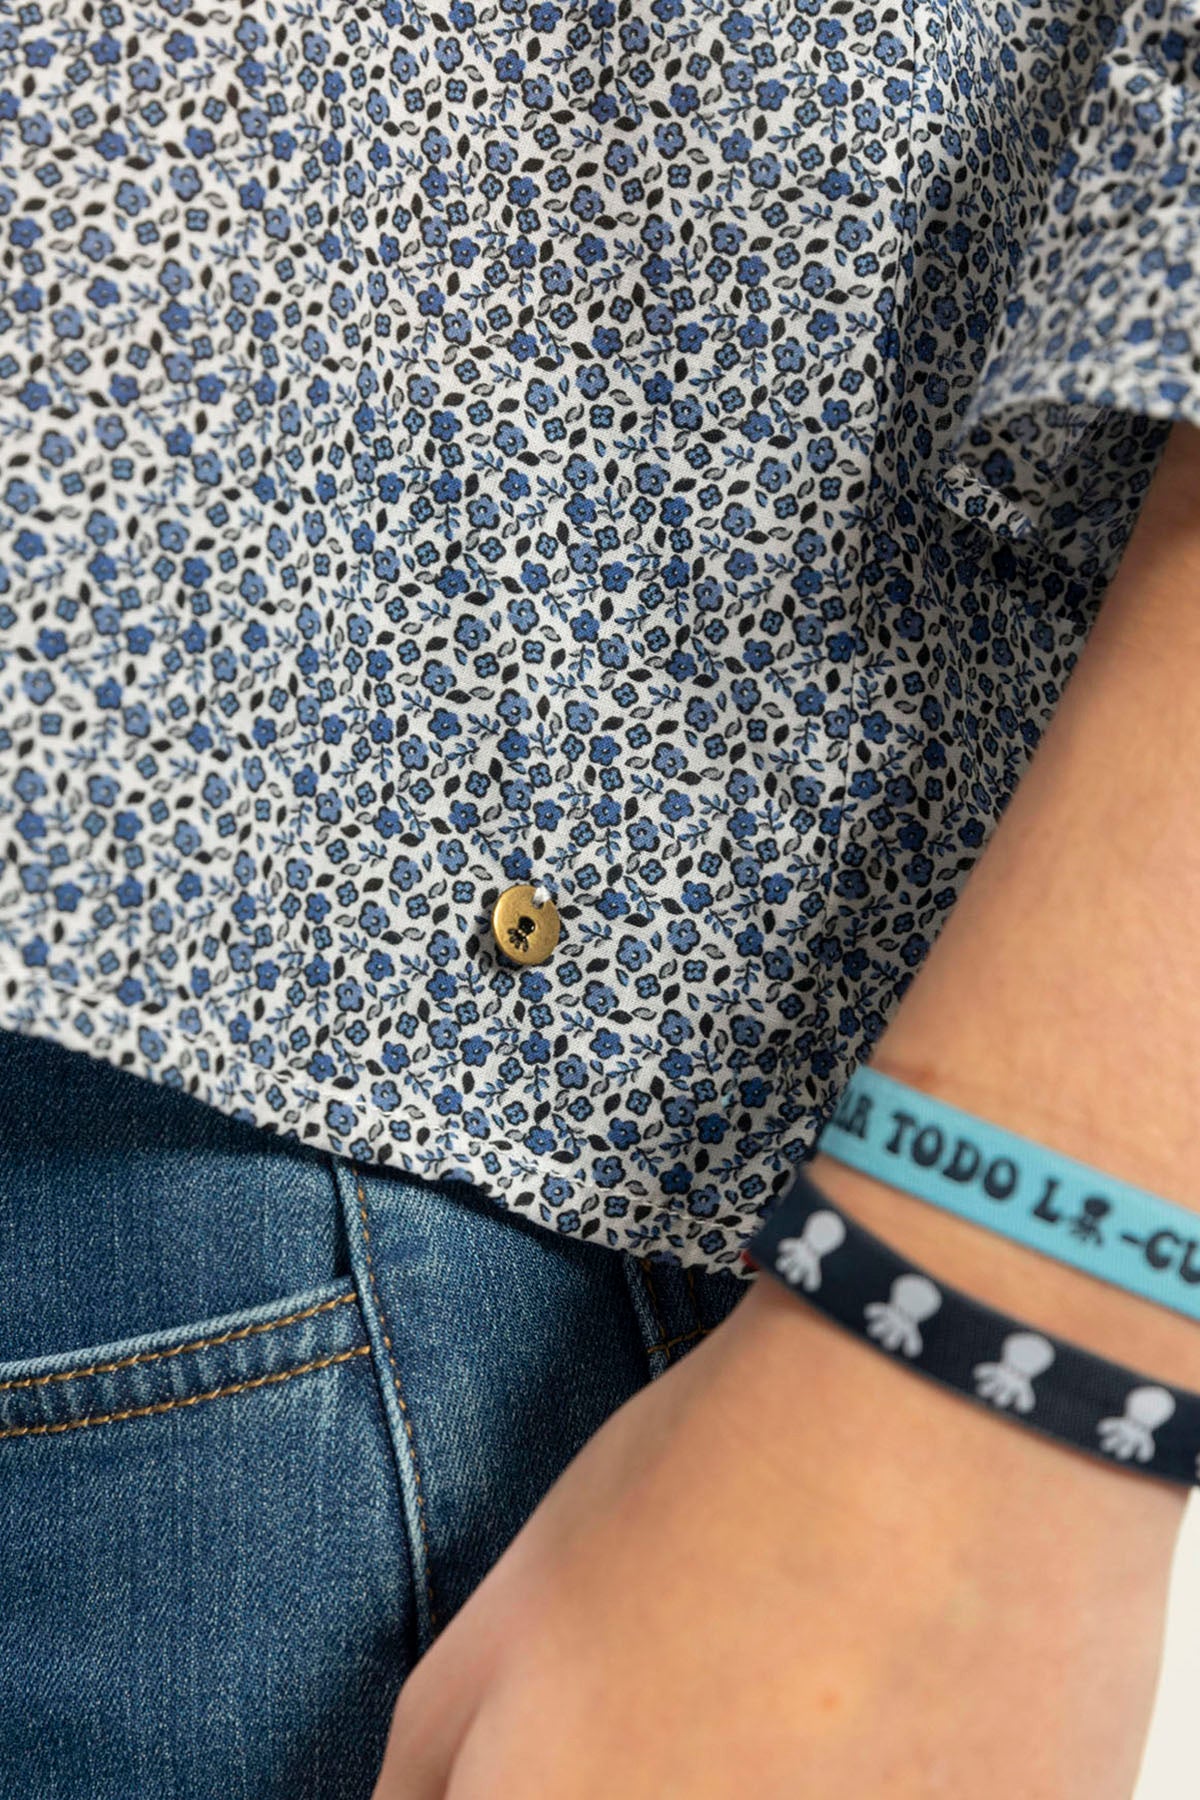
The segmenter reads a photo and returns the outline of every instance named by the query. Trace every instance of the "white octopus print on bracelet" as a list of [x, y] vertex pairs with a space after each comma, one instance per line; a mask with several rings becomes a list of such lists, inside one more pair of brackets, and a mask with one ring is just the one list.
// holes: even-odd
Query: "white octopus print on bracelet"
[[1001, 1415], [1117, 1465], [1190, 1487], [1200, 1482], [1200, 1393], [1166, 1385], [1011, 1317], [933, 1278], [836, 1207], [802, 1170], [744, 1248], [743, 1257], [884, 1352]]

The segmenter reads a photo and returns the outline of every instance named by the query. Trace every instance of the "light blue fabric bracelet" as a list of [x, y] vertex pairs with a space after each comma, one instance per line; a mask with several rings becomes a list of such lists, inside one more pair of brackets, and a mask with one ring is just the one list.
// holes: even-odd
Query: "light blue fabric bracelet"
[[863, 1064], [854, 1073], [815, 1146], [822, 1153], [1079, 1270], [1191, 1318], [1200, 1321], [1200, 1214], [1144, 1191], [1092, 1167], [979, 1118]]

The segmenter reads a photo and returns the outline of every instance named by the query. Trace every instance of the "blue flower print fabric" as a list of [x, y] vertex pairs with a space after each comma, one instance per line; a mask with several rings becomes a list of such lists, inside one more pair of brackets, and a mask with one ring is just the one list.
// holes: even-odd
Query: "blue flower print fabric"
[[[741, 1275], [738, 1252], [918, 969], [1057, 705], [1176, 418], [1200, 418], [1196, 6], [1012, 0], [584, 0], [237, 0], [190, 10], [179, 0], [31, 0], [0, 13], [0, 1024], [57, 1039], [341, 1155], [469, 1181], [551, 1230]], [[563, 935], [545, 966], [518, 969], [496, 954], [487, 919], [500, 891], [530, 880], [555, 896]]]

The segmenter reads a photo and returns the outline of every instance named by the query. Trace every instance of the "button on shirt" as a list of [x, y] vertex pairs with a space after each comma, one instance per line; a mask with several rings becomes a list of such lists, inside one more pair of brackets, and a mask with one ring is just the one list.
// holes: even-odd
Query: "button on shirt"
[[492, 916], [493, 940], [498, 951], [510, 961], [523, 965], [540, 963], [548, 959], [557, 944], [560, 928], [557, 910], [547, 894], [527, 884], [520, 884], [504, 891], [497, 900]]
[[[1200, 419], [1197, 6], [1026, 4], [493, 0], [307, 6], [301, 19], [269, 0], [211, 15], [162, 1], [21, 10], [2, 25], [0, 225], [0, 1024], [55, 1038], [342, 1155], [469, 1181], [550, 1230], [742, 1274], [737, 1252], [874, 1042], [933, 941], [1055, 708], [1141, 504], [1173, 417]], [[498, 952], [490, 922], [498, 896], [520, 884], [546, 890], [562, 930], [548, 959], [521, 967]]]

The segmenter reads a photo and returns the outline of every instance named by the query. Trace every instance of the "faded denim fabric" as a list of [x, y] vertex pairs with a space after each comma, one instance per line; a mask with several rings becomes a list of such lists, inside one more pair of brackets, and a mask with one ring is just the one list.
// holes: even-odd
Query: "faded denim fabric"
[[747, 1292], [744, 1281], [663, 1267], [548, 1233], [469, 1191], [353, 1167], [237, 1122], [181, 1094], [44, 1042], [0, 1034], [0, 1797], [24, 1800], [367, 1800], [377, 1774], [393, 1705], [407, 1672], [457, 1611], [572, 1456], [616, 1407], [690, 1348]]

